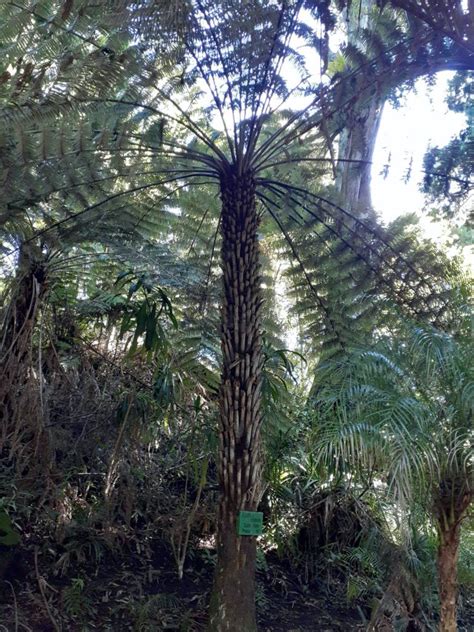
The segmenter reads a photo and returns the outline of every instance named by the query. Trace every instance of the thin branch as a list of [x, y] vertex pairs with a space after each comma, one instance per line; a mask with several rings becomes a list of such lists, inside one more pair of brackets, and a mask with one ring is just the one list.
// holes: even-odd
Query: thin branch
[[86, 43], [90, 44], [96, 48], [101, 51], [104, 49], [104, 45], [100, 45], [94, 40], [90, 38], [84, 36], [70, 28], [65, 27], [59, 23], [55, 19], [48, 18], [29, 8], [18, 4], [11, 0], [8, 3], [8, 4], [42, 20], [43, 21], [53, 25], [60, 30], [67, 34], [72, 35], [85, 42]]
[[[269, 95], [273, 93], [276, 88], [276, 83], [277, 71], [276, 67], [282, 60], [283, 54], [281, 53], [276, 61], [273, 76], [271, 82], [267, 82], [268, 73], [270, 69], [273, 56], [280, 34], [281, 27], [284, 21], [284, 17], [287, 6], [283, 1], [281, 8], [271, 47], [267, 59], [263, 78], [261, 84], [265, 89], [269, 86], [261, 111], [262, 115], [265, 111], [266, 105]], [[257, 102], [257, 106], [255, 108], [255, 101], [257, 97], [256, 90], [251, 92], [252, 96], [251, 107], [251, 122], [248, 143], [248, 148], [247, 155], [252, 157], [255, 145], [258, 139], [261, 128], [261, 122], [259, 119], [259, 109], [260, 101]], [[286, 42], [287, 44], [291, 29], [288, 29]], [[247, 91], [251, 88], [247, 85]], [[251, 74], [249, 71], [249, 81]]]
[[[399, 260], [403, 262], [412, 273], [432, 291], [436, 290], [428, 283], [424, 277], [421, 277], [417, 270], [413, 267], [411, 263], [374, 229], [364, 221], [360, 219], [353, 214], [342, 207], [321, 196], [300, 187], [277, 181], [268, 179], [264, 179], [264, 183], [269, 183], [292, 191], [297, 195], [316, 200], [319, 203], [324, 203], [337, 210], [343, 215], [347, 217], [359, 227], [370, 233], [373, 237], [384, 245]], [[357, 237], [362, 238], [363, 231], [360, 235], [352, 228], [350, 224], [342, 220], [343, 224]], [[364, 242], [366, 246], [371, 247], [371, 244], [365, 240]], [[372, 250], [379, 258], [381, 255], [375, 251], [372, 246]]]
[[277, 204], [261, 192], [257, 192], [257, 195], [261, 200], [263, 204], [283, 234], [291, 250], [293, 255], [297, 261], [311, 290], [315, 296], [318, 303], [323, 311], [332, 330], [339, 342], [343, 351], [345, 347], [344, 344], [340, 338], [336, 325], [330, 315], [328, 307], [318, 293], [312, 282], [310, 277], [293, 241], [276, 214], [271, 210], [271, 205], [276, 207], [279, 211], [281, 209]]
[[[214, 42], [216, 51], [217, 51], [222, 68], [223, 75], [224, 75], [227, 87], [227, 92], [229, 99], [229, 105], [232, 117], [234, 141], [231, 143], [231, 137], [228, 131], [224, 113], [220, 106], [220, 100], [218, 94], [216, 82], [214, 81], [214, 86], [216, 90], [216, 96], [215, 101], [219, 111], [226, 134], [231, 155], [234, 161], [239, 162], [239, 145], [237, 137], [237, 128], [235, 114], [233, 104], [233, 96], [232, 89], [224, 58], [223, 58], [221, 45], [218, 40], [209, 16], [208, 12], [206, 12], [199, 0], [195, 0], [209, 28], [211, 36]], [[210, 73], [214, 80], [214, 73], [210, 67]], [[203, 77], [207, 84], [207, 72]], [[225, 105], [225, 96], [224, 98], [224, 107]]]
[[39, 548], [37, 545], [34, 550], [34, 564], [36, 576], [37, 581], [46, 611], [51, 622], [56, 632], [61, 632], [61, 627], [54, 617], [44, 589], [45, 585], [48, 585], [44, 578], [40, 575], [38, 565], [38, 554]]
[[[134, 227], [137, 228], [141, 223], [154, 209], [160, 203], [172, 196], [178, 191], [183, 189], [189, 186], [189, 183], [185, 183], [180, 185], [176, 187], [170, 192], [158, 199], [157, 202], [141, 216]], [[199, 183], [202, 185], [209, 184], [215, 184], [212, 182], [204, 182]]]
[[[322, 224], [358, 256], [376, 276], [380, 281], [389, 287], [392, 292], [399, 296], [402, 303], [408, 307], [418, 317], [423, 315], [402, 295], [401, 290], [397, 290], [370, 262], [360, 251], [355, 248], [355, 243], [347, 241], [339, 231], [338, 231], [305, 204], [291, 195], [283, 183], [279, 183], [283, 191], [278, 192], [272, 185], [267, 185], [270, 190], [284, 200], [292, 202], [296, 204]], [[366, 248], [376, 256], [381, 263], [386, 266], [399, 277], [398, 271], [376, 250], [370, 242], [363, 238], [362, 234], [357, 233], [350, 225], [343, 221], [343, 226], [349, 230], [356, 238], [360, 238]], [[415, 270], [416, 277], [419, 279], [419, 284], [415, 286], [408, 284], [405, 278], [403, 281], [404, 285], [408, 285], [414, 293], [415, 298], [418, 294], [420, 284], [426, 284], [432, 294], [436, 294], [436, 289], [431, 287]], [[404, 258], [392, 248], [389, 243], [384, 241], [373, 231], [371, 231], [374, 236], [385, 245], [394, 251], [398, 259], [405, 262]], [[433, 312], [432, 306], [427, 302], [425, 298], [420, 296], [428, 311]], [[328, 212], [323, 208], [323, 212]]]
[[[120, 197], [148, 189], [164, 185], [182, 179], [180, 175], [179, 177], [170, 178], [163, 181], [159, 181], [143, 185], [114, 194], [99, 202], [87, 207], [75, 214], [61, 220], [59, 220], [46, 228], [36, 232], [33, 236], [21, 243], [25, 244], [28, 243], [56, 228], [103, 205], [104, 204]], [[7, 252], [6, 254], [9, 255], [13, 254], [19, 250], [19, 247]], [[186, 177], [201, 177], [199, 173], [197, 176], [189, 175]]]
[[125, 99], [103, 98], [94, 98], [84, 99], [86, 98], [72, 97], [75, 101], [83, 103], [115, 103], [147, 110], [164, 118], [175, 122], [197, 136], [202, 142], [222, 160], [227, 161], [225, 155], [215, 144], [210, 138], [190, 117], [176, 102], [170, 95], [166, 94], [162, 89], [155, 85], [154, 87], [164, 99], [169, 101], [178, 111], [184, 117], [184, 121], [170, 114], [158, 109], [151, 105]]
[[[155, 170], [131, 173], [122, 173], [75, 183], [62, 186], [55, 189], [50, 189], [41, 193], [37, 199], [28, 199], [28, 205], [35, 204], [42, 201], [51, 195], [63, 191], [68, 191], [78, 187], [85, 187], [116, 179], [130, 177], [134, 178], [138, 176], [162, 174], [162, 175], [171, 174], [179, 175], [180, 178], [201, 176], [204, 177], [217, 178], [216, 174], [204, 170], [192, 169], [185, 169], [181, 170], [175, 169], [157, 169]], [[8, 204], [19, 204], [25, 200], [17, 199]]]
[[[319, 92], [311, 102], [303, 110], [295, 112], [288, 120], [288, 121], [262, 143], [255, 153], [254, 158], [254, 164], [263, 157], [263, 161], [268, 159], [267, 152], [273, 153], [292, 140], [290, 137], [303, 125], [307, 125], [308, 121], [298, 122], [294, 129], [290, 129], [291, 125], [296, 122], [306, 113], [315, 107], [325, 92], [329, 95], [345, 83], [358, 76], [362, 72], [375, 65], [389, 53], [401, 48], [416, 38], [413, 36], [407, 38], [384, 51], [380, 54], [361, 64], [356, 68], [328, 86], [321, 86]], [[332, 116], [343, 108], [339, 106], [334, 110], [326, 114]], [[351, 105], [353, 94], [351, 94], [351, 98], [346, 101], [342, 106]], [[370, 83], [363, 88], [364, 91], [371, 87], [374, 83]], [[394, 69], [390, 66], [385, 72], [388, 73]], [[277, 144], [277, 139], [286, 134]], [[314, 122], [312, 128], [319, 123]], [[425, 40], [429, 41], [429, 37], [425, 37]], [[422, 38], [420, 45], [424, 43]], [[272, 152], [272, 145], [275, 149]], [[377, 79], [381, 79], [379, 74]]]
[[188, 255], [190, 254], [194, 247], [195, 241], [196, 241], [202, 226], [208, 214], [210, 209], [208, 207], [202, 216], [197, 229], [194, 235], [193, 236], [191, 243], [188, 250]]
[[[290, 158], [283, 160], [278, 161], [260, 166], [257, 172], [273, 167], [281, 165], [288, 164], [304, 162], [319, 162], [332, 163], [334, 159], [330, 158], [303, 158]], [[363, 160], [351, 159], [335, 158], [335, 163], [350, 163], [370, 165], [373, 164], [371, 161]]]

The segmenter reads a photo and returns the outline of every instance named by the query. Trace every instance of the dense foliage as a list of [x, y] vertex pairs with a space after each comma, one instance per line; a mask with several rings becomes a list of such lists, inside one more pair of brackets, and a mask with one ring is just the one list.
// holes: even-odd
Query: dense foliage
[[[474, 492], [472, 336], [469, 319], [470, 283], [461, 257], [454, 258], [422, 236], [413, 217], [403, 217], [384, 227], [371, 206], [370, 165], [384, 101], [410, 88], [417, 77], [455, 69], [448, 106], [469, 116], [474, 62], [469, 16], [462, 3], [356, 2], [297, 0], [102, 0], [7, 0], [0, 2], [0, 179], [3, 189], [0, 213], [0, 624], [7, 630], [192, 630], [235, 631], [313, 629], [318, 617], [324, 629], [427, 630], [455, 631], [457, 616], [467, 631], [473, 621], [474, 555], [471, 505]], [[462, 217], [469, 213], [473, 156], [468, 127], [445, 148], [431, 148], [426, 155], [424, 189], [433, 216]], [[260, 538], [237, 535], [236, 522], [241, 511], [263, 512], [265, 530]]]

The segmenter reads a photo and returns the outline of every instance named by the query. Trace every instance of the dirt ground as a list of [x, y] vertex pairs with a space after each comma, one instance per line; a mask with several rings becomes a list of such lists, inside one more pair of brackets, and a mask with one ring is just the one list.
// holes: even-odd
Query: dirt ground
[[[37, 565], [29, 558], [15, 561], [0, 587], [0, 632], [202, 632], [206, 628], [207, 608], [213, 572], [213, 557], [196, 552], [190, 556], [183, 579], [179, 581], [171, 552], [165, 548], [155, 550], [152, 558], [134, 553], [102, 559], [98, 564], [86, 559], [69, 569], [67, 576], [53, 573], [54, 563], [45, 554], [37, 559]], [[371, 611], [367, 604], [354, 602], [349, 604], [345, 598], [343, 587], [334, 580], [331, 586], [321, 581], [319, 585], [306, 586], [287, 564], [269, 559], [264, 569], [257, 572], [257, 606], [260, 632], [353, 632], [366, 630]], [[459, 632], [474, 632], [474, 596], [463, 595]]]

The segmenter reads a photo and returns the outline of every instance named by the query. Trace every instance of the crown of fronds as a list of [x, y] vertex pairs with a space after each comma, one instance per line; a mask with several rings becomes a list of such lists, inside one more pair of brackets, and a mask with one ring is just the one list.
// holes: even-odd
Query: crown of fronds
[[[422, 264], [404, 252], [408, 246], [302, 184], [294, 169], [304, 165], [331, 166], [327, 140], [341, 129], [356, 99], [368, 99], [379, 84], [377, 72], [400, 59], [400, 50], [406, 51], [405, 41], [394, 51], [373, 34], [368, 52], [358, 60], [356, 50], [346, 51], [356, 62], [328, 84], [314, 84], [294, 41], [303, 40], [321, 48], [321, 41], [305, 20], [302, 10], [309, 9], [327, 32], [336, 22], [327, 5], [295, 0], [276, 3], [269, 0], [247, 0], [245, 12], [239, 0], [225, 0], [217, 5], [209, 0], [182, 3], [109, 1], [98, 4], [83, 0], [78, 3], [14, 0], [5, 3], [2, 36], [4, 57], [0, 99], [3, 105], [0, 115], [5, 129], [1, 142], [5, 197], [1, 217], [9, 222], [22, 220], [28, 208], [34, 229], [29, 241], [50, 233], [66, 237], [71, 230], [87, 235], [92, 227], [106, 240], [125, 234], [164, 235], [172, 233], [180, 218], [174, 205], [178, 198], [181, 205], [194, 186], [218, 189], [222, 177], [231, 167], [254, 178], [261, 207], [283, 236], [334, 340], [341, 345], [352, 320], [341, 326], [330, 301], [292, 233], [294, 225], [304, 226], [323, 252], [322, 271], [332, 256], [340, 256], [355, 294], [360, 296], [367, 277], [379, 279], [391, 297], [414, 313], [439, 324], [450, 303], [449, 288], [434, 287]], [[283, 78], [282, 67], [289, 63], [302, 80], [291, 88]], [[285, 109], [293, 93], [306, 97], [307, 105], [297, 112]], [[206, 224], [212, 218], [218, 235], [219, 207], [202, 219]], [[355, 261], [364, 265], [364, 273], [351, 270]], [[194, 220], [195, 236], [203, 229]]]

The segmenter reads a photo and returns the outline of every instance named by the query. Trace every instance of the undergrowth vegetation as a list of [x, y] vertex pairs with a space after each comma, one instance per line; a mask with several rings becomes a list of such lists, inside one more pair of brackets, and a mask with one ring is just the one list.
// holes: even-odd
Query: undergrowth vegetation
[[[32, 371], [24, 397], [33, 402], [41, 391], [41, 408], [32, 407], [29, 413], [42, 430], [39, 438], [27, 444], [17, 459], [14, 444], [2, 453], [1, 498], [3, 620], [8, 629], [127, 630], [205, 629], [208, 597], [215, 565], [216, 505], [218, 494], [215, 435], [217, 415], [215, 375], [202, 367], [191, 342], [165, 313], [158, 327], [166, 344], [151, 355], [144, 345], [131, 354], [119, 330], [116, 310], [111, 320], [97, 318], [93, 337], [89, 315], [86, 327], [80, 317], [88, 310], [80, 303], [77, 313], [64, 313], [54, 339], [46, 317], [33, 340], [33, 367], [38, 367], [40, 343], [42, 391], [37, 371]], [[279, 421], [270, 415], [267, 435], [266, 488], [261, 503], [265, 524], [257, 559], [257, 609], [262, 621], [279, 623], [273, 612], [283, 604], [303, 620], [316, 608], [328, 613], [327, 629], [365, 629], [372, 621], [405, 629], [414, 620], [426, 625], [436, 617], [436, 533], [427, 521], [421, 500], [411, 507], [408, 525], [406, 511], [391, 502], [386, 482], [340, 475], [330, 478], [311, 447], [315, 418], [291, 377], [294, 367], [286, 353], [268, 350], [267, 406], [280, 409]], [[474, 583], [474, 561], [468, 528], [459, 550], [460, 616], [469, 605]], [[104, 342], [110, 335], [109, 327], [115, 327], [117, 347], [112, 353]], [[65, 322], [75, 325], [74, 337], [66, 339]], [[331, 617], [340, 623], [331, 628]], [[125, 322], [130, 315], [124, 307]]]

